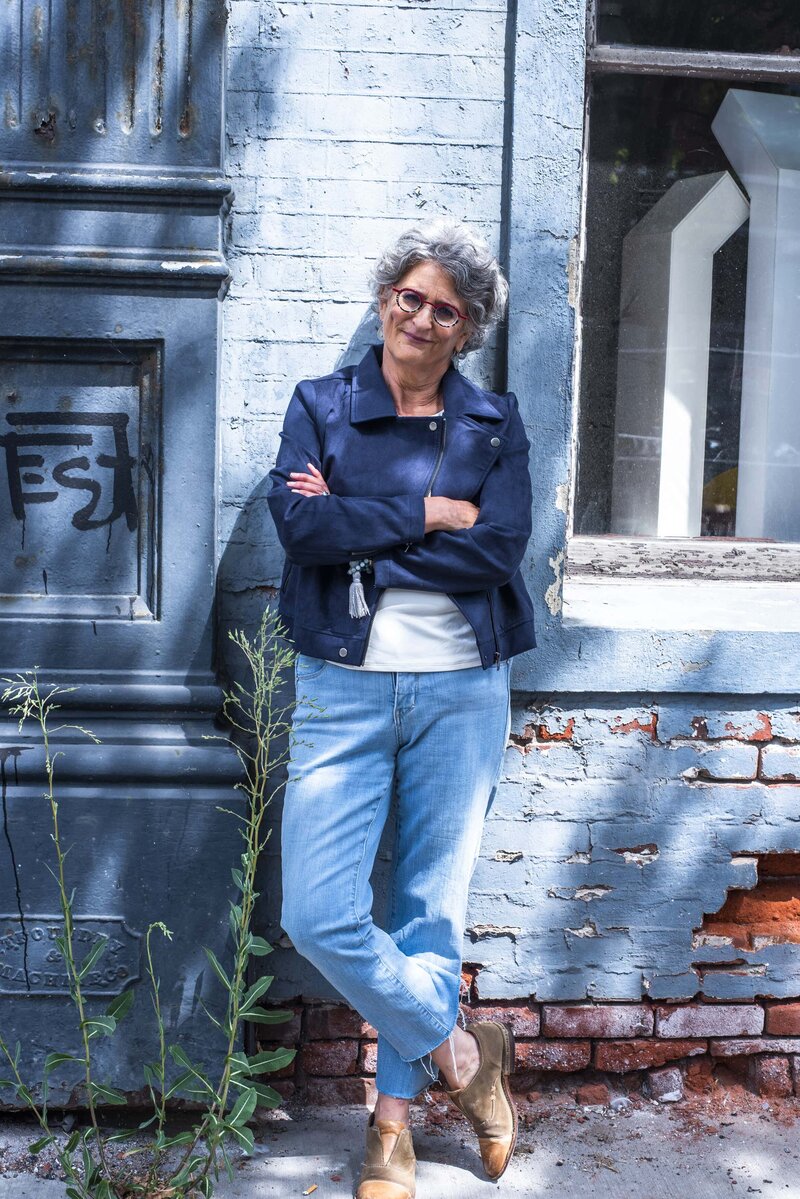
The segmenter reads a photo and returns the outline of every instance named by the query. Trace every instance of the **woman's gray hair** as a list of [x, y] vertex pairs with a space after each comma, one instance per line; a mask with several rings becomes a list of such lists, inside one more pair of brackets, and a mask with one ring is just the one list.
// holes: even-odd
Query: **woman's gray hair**
[[424, 261], [434, 262], [450, 275], [455, 289], [466, 305], [472, 332], [459, 354], [463, 355], [478, 349], [483, 345], [490, 330], [504, 315], [508, 296], [508, 285], [495, 258], [484, 240], [467, 225], [449, 218], [437, 218], [406, 229], [394, 244], [383, 252], [373, 268], [371, 286], [376, 303], [415, 266]]

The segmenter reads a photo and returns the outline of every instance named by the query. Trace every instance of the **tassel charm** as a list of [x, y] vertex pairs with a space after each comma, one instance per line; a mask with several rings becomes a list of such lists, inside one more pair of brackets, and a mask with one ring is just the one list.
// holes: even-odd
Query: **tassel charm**
[[358, 619], [370, 615], [370, 611], [366, 601], [361, 575], [362, 571], [371, 569], [372, 565], [371, 559], [351, 560], [348, 569], [351, 579], [349, 591], [349, 614], [351, 618]]

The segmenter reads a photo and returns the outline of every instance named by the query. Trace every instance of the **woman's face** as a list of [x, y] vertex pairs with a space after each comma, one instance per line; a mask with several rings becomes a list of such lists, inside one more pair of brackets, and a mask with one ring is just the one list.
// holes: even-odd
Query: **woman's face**
[[[434, 320], [432, 306], [424, 305], [415, 313], [404, 312], [396, 303], [396, 293], [390, 290], [387, 296], [379, 301], [379, 314], [383, 324], [384, 352], [400, 367], [420, 369], [443, 375], [449, 366], [452, 356], [462, 348], [470, 334], [469, 322], [460, 320], [453, 327], [442, 327]], [[394, 285], [399, 288], [410, 288], [418, 292], [424, 299], [433, 303], [445, 302], [452, 305], [462, 313], [466, 313], [466, 304], [455, 289], [450, 275], [436, 263], [425, 261], [412, 268]]]

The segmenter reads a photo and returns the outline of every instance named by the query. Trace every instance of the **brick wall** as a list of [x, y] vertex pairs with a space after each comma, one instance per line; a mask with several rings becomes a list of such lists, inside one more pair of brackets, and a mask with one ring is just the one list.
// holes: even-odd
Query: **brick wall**
[[[501, 1019], [512, 1027], [516, 1043], [513, 1088], [526, 1095], [556, 1083], [559, 1090], [571, 1089], [580, 1103], [608, 1103], [614, 1093], [623, 1094], [642, 1088], [658, 1099], [666, 1082], [670, 1098], [680, 1098], [685, 1092], [705, 1093], [716, 1086], [739, 1082], [759, 1094], [773, 1098], [800, 1096], [800, 1003], [692, 1004], [540, 1004], [535, 1002], [493, 1004], [472, 1001], [464, 1005], [469, 1019]], [[312, 1096], [321, 1103], [372, 1102], [377, 1056], [376, 1032], [344, 1005], [309, 1003], [297, 1007], [293, 1020], [282, 1028], [280, 1041], [262, 1042], [263, 1049], [289, 1044], [297, 1049], [297, 1058], [276, 1077], [275, 1084], [286, 1097]]]

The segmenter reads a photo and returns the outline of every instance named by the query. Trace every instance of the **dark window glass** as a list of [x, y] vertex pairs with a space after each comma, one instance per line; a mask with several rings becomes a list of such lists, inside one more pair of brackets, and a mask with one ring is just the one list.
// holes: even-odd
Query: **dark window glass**
[[[626, 378], [643, 379], [641, 362], [653, 351], [646, 328], [625, 310], [623, 282], [623, 240], [676, 186], [703, 189], [705, 176], [727, 174], [726, 185], [744, 190], [710, 126], [731, 84], [724, 81], [630, 75], [595, 76], [591, 91], [585, 270], [582, 293], [583, 346], [580, 385], [578, 473], [574, 529], [579, 534], [735, 536], [749, 222], [745, 218], [713, 255], [707, 391], [699, 401], [706, 406], [701, 492], [694, 503], [694, 527], [689, 533], [656, 531], [652, 523], [653, 487], [658, 488], [662, 447], [659, 424], [636, 412], [636, 397], [626, 391]], [[661, 281], [662, 275], [647, 263], [647, 251], [639, 258], [637, 286], [627, 285], [632, 307], [641, 302], [641, 290]], [[800, 471], [800, 443], [789, 429], [775, 465]], [[746, 90], [796, 96], [800, 91], [780, 85], [748, 86]], [[795, 535], [779, 534], [778, 539], [797, 540]]]
[[800, 53], [800, 4], [795, 0], [598, 0], [597, 27], [598, 43], [627, 44], [653, 47], [777, 54]]

